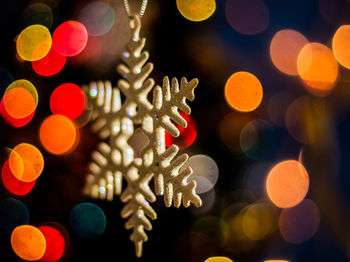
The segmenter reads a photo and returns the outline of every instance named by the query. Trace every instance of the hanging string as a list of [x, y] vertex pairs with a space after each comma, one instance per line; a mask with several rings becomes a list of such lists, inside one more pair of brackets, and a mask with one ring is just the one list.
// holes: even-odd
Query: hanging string
[[[139, 17], [142, 17], [144, 14], [147, 6], [148, 0], [142, 0], [141, 9], [140, 7], [139, 13]], [[128, 0], [123, 0], [125, 9], [129, 17], [133, 15], [130, 10], [130, 8]]]

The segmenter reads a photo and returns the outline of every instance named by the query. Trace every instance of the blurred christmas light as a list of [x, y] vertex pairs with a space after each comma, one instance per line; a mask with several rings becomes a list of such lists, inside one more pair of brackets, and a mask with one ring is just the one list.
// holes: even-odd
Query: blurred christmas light
[[3, 105], [3, 103], [1, 100], [0, 105], [0, 113], [2, 117], [7, 123], [13, 127], [21, 127], [26, 125], [33, 119], [35, 112], [34, 110], [28, 117], [22, 118], [17, 119], [10, 116], [5, 109]]
[[65, 248], [65, 241], [63, 237], [59, 231], [53, 227], [49, 226], [39, 226], [38, 228], [43, 234], [45, 238], [46, 242], [46, 248], [45, 252], [43, 256], [39, 261], [46, 262], [55, 262], [59, 260], [62, 256], [64, 254]]
[[226, 257], [217, 256], [215, 257], [211, 257], [205, 260], [204, 262], [232, 262], [234, 261]]
[[41, 59], [47, 55], [51, 47], [52, 43], [51, 35], [49, 31], [45, 26], [36, 24], [37, 25], [31, 25], [25, 28], [18, 36], [16, 43], [17, 52], [20, 57], [24, 60], [29, 61], [36, 61]]
[[25, 204], [24, 204], [20, 201], [16, 199], [10, 198], [5, 198], [0, 201], [0, 228], [4, 231], [9, 233], [13, 231], [15, 227], [25, 224], [29, 223], [29, 212]]
[[74, 124], [70, 119], [65, 116], [57, 114], [50, 116], [43, 121], [40, 127], [39, 136], [41, 142], [45, 149], [51, 153], [56, 155], [65, 154], [71, 151], [77, 143], [78, 135], [78, 131]]
[[298, 75], [297, 65], [297, 61], [300, 50], [309, 42], [306, 37], [297, 31], [288, 29], [286, 29], [277, 32], [272, 39], [270, 45], [270, 56], [273, 63], [277, 69], [286, 74], [291, 75]]
[[36, 107], [34, 99], [30, 92], [23, 88], [19, 87], [20, 88], [15, 88], [11, 89], [5, 93], [2, 99], [3, 106], [7, 113], [13, 118], [18, 119], [22, 119], [27, 117], [33, 113], [35, 111]]
[[85, 27], [82, 23], [75, 21], [67, 21], [58, 26], [55, 30], [52, 37], [53, 47], [58, 54], [65, 56], [74, 56], [82, 52], [85, 47], [87, 43], [88, 37], [87, 31]]
[[28, 194], [33, 188], [36, 182], [36, 180], [35, 180], [31, 182], [24, 182], [17, 179], [12, 173], [9, 167], [9, 165], [8, 161], [6, 161], [2, 168], [1, 179], [4, 186], [9, 192], [15, 195], [22, 196]]
[[21, 15], [21, 20], [23, 20], [23, 24], [26, 26], [37, 24], [39, 24], [47, 27], [48, 28], [52, 27], [53, 19], [53, 13], [51, 7], [46, 4], [47, 3], [40, 2], [36, 2], [30, 4], [26, 7]]
[[343, 66], [348, 69], [350, 69], [350, 25], [343, 25], [338, 28], [333, 37], [332, 43], [332, 47], [334, 55], [338, 62]]
[[94, 238], [98, 236], [102, 235], [105, 230], [106, 226], [106, 218], [104, 213], [102, 209], [96, 205], [91, 203], [80, 203], [74, 207], [71, 211], [70, 216], [70, 224], [72, 228], [76, 234], [83, 238]]
[[269, 11], [263, 0], [226, 0], [226, 18], [231, 27], [237, 31], [242, 34], [251, 35], [258, 34], [266, 30], [269, 24], [270, 18]]
[[51, 48], [48, 54], [43, 58], [37, 61], [32, 61], [32, 67], [35, 72], [39, 75], [44, 76], [52, 76], [58, 73], [62, 70], [66, 63], [66, 57], [59, 54], [52, 48]]
[[282, 210], [279, 220], [279, 228], [282, 236], [287, 242], [296, 244], [305, 242], [314, 236], [318, 229], [320, 222], [320, 214], [319, 210], [317, 206], [311, 199], [306, 199], [294, 207]]
[[17, 255], [21, 258], [28, 261], [33, 261], [38, 260], [42, 258], [45, 252], [46, 248], [46, 241], [44, 236], [40, 230], [35, 227], [28, 225], [23, 225], [16, 227], [13, 231], [11, 235], [11, 244], [12, 248]]
[[234, 109], [243, 112], [249, 112], [254, 110], [258, 107], [262, 100], [263, 95], [263, 91], [262, 86], [259, 80], [253, 74], [246, 72], [237, 72], [230, 76], [230, 77], [227, 81], [225, 87], [225, 97], [228, 104]]
[[29, 81], [25, 79], [21, 79], [13, 82], [6, 88], [5, 93], [6, 93], [16, 88], [21, 88], [25, 89], [30, 93], [33, 98], [35, 102], [35, 107], [37, 106], [39, 97], [36, 89], [34, 85]]
[[57, 87], [52, 93], [50, 97], [50, 108], [53, 114], [60, 114], [65, 116], [72, 120], [78, 117], [84, 110], [86, 103], [86, 98], [84, 93], [79, 86], [72, 83], [66, 83]]
[[267, 194], [271, 201], [277, 206], [281, 208], [289, 208], [297, 205], [303, 200], [307, 193], [309, 188], [309, 177], [307, 172], [304, 166], [300, 162], [293, 160], [286, 160], [276, 164], [270, 171], [267, 176], [266, 183], [266, 188]]
[[298, 56], [297, 65], [298, 73], [300, 77], [304, 82], [307, 86], [307, 90], [311, 93], [317, 96], [323, 96], [327, 95], [332, 91], [335, 86], [336, 82], [338, 78], [338, 64], [331, 50], [326, 46], [322, 44], [318, 43], [307, 43], [301, 50]]
[[202, 21], [207, 19], [215, 12], [216, 6], [216, 1], [214, 0], [176, 0], [177, 7], [182, 16], [191, 21]]
[[100, 36], [104, 35], [110, 31], [113, 26], [115, 22], [115, 14], [114, 10], [111, 5], [105, 2], [93, 1], [84, 6], [81, 10], [79, 14], [78, 19], [81, 23], [85, 25], [87, 30], [88, 34], [92, 36]]

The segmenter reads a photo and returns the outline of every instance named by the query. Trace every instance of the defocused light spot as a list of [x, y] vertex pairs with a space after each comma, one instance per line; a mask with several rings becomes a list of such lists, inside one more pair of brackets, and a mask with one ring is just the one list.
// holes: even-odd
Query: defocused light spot
[[102, 209], [96, 205], [91, 203], [82, 203], [75, 206], [72, 210], [70, 214], [70, 223], [72, 228], [76, 234], [83, 238], [93, 238], [102, 235], [105, 230], [106, 226], [106, 218], [104, 213]]
[[78, 135], [78, 130], [70, 119], [65, 116], [61, 115], [52, 115], [45, 119], [41, 125], [39, 133], [40, 140], [42, 144], [46, 150], [53, 154], [58, 154], [56, 155], [64, 154], [70, 151], [74, 146], [76, 142]]
[[271, 204], [265, 203], [257, 203], [249, 206], [248, 207], [243, 214], [242, 221], [244, 233], [245, 233], [247, 237], [253, 240], [260, 240], [265, 239], [271, 235], [276, 230], [277, 226], [277, 216], [275, 208]]
[[316, 110], [320, 111], [319, 107], [316, 109], [312, 102], [311, 97], [304, 96], [297, 99], [290, 104], [288, 108], [285, 120], [286, 126], [290, 135], [296, 140], [304, 144], [312, 144], [315, 140], [315, 136], [316, 120], [313, 116], [312, 111]]
[[298, 75], [297, 65], [297, 61], [300, 50], [308, 43], [308, 41], [305, 36], [298, 32], [298, 31], [288, 29], [282, 30], [277, 32], [272, 39], [270, 46], [270, 55], [273, 63], [277, 69], [286, 74], [291, 75]]
[[15, 80], [13, 76], [10, 71], [3, 67], [0, 67], [0, 97], [1, 99], [4, 93], [6, 88]]
[[48, 29], [44, 26], [35, 24], [37, 25], [32, 25], [25, 28], [19, 35], [16, 42], [16, 46], [18, 55], [24, 60], [31, 61], [36, 61], [41, 59], [46, 56], [49, 51], [51, 47], [52, 43], [51, 35]]
[[35, 113], [35, 111], [27, 117], [18, 119], [12, 117], [8, 114], [3, 105], [3, 101], [1, 101], [0, 104], [0, 113], [2, 117], [7, 123], [13, 127], [20, 127], [24, 126], [30, 122], [33, 118]]
[[326, 46], [322, 44], [318, 43], [307, 43], [301, 50], [298, 56], [297, 65], [298, 73], [301, 78], [307, 86], [309, 92], [315, 95], [319, 96], [323, 96], [328, 95], [330, 91], [334, 88], [338, 77], [338, 64], [331, 50]]
[[78, 117], [83, 111], [85, 107], [86, 102], [84, 93], [80, 87], [72, 83], [66, 83], [57, 87], [52, 93], [50, 99], [50, 108], [53, 114], [60, 114], [66, 116], [72, 120]]
[[219, 172], [218, 167], [216, 163], [213, 159], [208, 156], [204, 155], [196, 155], [189, 158], [188, 160], [183, 166], [180, 171], [184, 170], [188, 167], [192, 167], [193, 173], [189, 178], [189, 181], [194, 180], [197, 182], [196, 193], [203, 193], [208, 191], [212, 189], [215, 185], [217, 181]]
[[219, 217], [213, 216], [206, 216], [199, 218], [194, 224], [192, 230], [196, 232], [200, 232], [203, 233], [216, 243], [221, 244], [225, 244], [227, 240], [228, 236], [228, 227], [225, 221]]
[[260, 82], [253, 74], [246, 72], [237, 72], [232, 75], [227, 81], [225, 87], [225, 97], [228, 104], [234, 109], [243, 112], [249, 112], [254, 110], [258, 107], [261, 102], [263, 95], [263, 91], [262, 86]]
[[25, 260], [32, 261], [38, 260], [43, 257], [46, 247], [46, 243], [45, 238], [41, 231], [33, 226], [27, 225], [23, 225], [15, 228], [11, 235], [11, 245], [15, 253], [21, 258]]
[[57, 53], [66, 56], [74, 56], [80, 53], [85, 47], [87, 43], [88, 38], [87, 31], [85, 27], [82, 23], [75, 21], [67, 21], [58, 26], [54, 32], [52, 39], [53, 43], [53, 47]]
[[32, 114], [35, 110], [36, 107], [34, 99], [32, 95], [26, 89], [22, 88], [18, 87], [20, 88], [14, 88], [10, 90], [5, 93], [2, 100], [4, 108], [9, 115], [14, 118], [18, 119], [27, 117]]
[[173, 144], [177, 145], [179, 148], [181, 150], [192, 145], [195, 140], [197, 136], [197, 126], [195, 120], [191, 116], [186, 114], [181, 111], [180, 110], [180, 115], [185, 119], [187, 123], [187, 127], [185, 128], [181, 127], [180, 125], [176, 124], [175, 125], [179, 130], [180, 131], [180, 135], [178, 137], [174, 137], [170, 135], [166, 130], [165, 132], [165, 143], [167, 147], [169, 147]]
[[318, 229], [320, 222], [320, 214], [319, 210], [317, 206], [311, 199], [306, 199], [294, 207], [283, 210], [280, 216], [279, 225], [280, 231], [283, 237], [287, 242], [296, 244], [305, 242], [314, 236]]
[[86, 27], [88, 34], [94, 36], [100, 36], [105, 34], [110, 31], [114, 24], [115, 20], [115, 13], [112, 7], [108, 3], [95, 1], [91, 2], [82, 8], [79, 14], [78, 20], [83, 23]]
[[226, 5], [226, 18], [229, 23], [234, 29], [240, 33], [248, 35], [253, 35], [258, 34], [266, 30], [267, 26], [268, 28], [270, 18], [269, 11], [265, 4], [262, 0], [227, 0]]
[[222, 257], [218, 256], [216, 257], [211, 257], [205, 260], [204, 262], [232, 262], [234, 261], [226, 257]]
[[339, 27], [334, 35], [332, 43], [332, 47], [334, 55], [338, 62], [343, 66], [348, 69], [350, 69], [350, 25], [344, 25], [340, 27]]
[[45, 26], [49, 29], [52, 25], [53, 21], [53, 15], [51, 7], [44, 3], [33, 3], [27, 6], [24, 10], [22, 14], [22, 19], [23, 21], [25, 26], [27, 26], [36, 24], [40, 24]]
[[58, 73], [62, 70], [65, 65], [66, 61], [66, 57], [59, 54], [52, 48], [51, 48], [49, 53], [43, 58], [37, 61], [33, 61], [32, 63], [32, 67], [35, 72], [39, 75], [44, 76], [52, 76]]
[[214, 12], [216, 8], [216, 4], [215, 0], [176, 0], [177, 7], [182, 16], [183, 16], [187, 19], [193, 21], [202, 21], [208, 19]]
[[285, 125], [285, 117], [287, 112], [288, 106], [292, 103], [295, 98], [295, 96], [291, 93], [287, 91], [282, 91], [275, 93], [270, 99], [268, 105], [268, 114], [271, 121], [275, 124], [279, 126], [284, 127]]
[[[21, 181], [26, 182], [31, 182], [35, 180], [39, 177], [42, 172], [44, 165], [44, 161], [43, 157], [41, 153], [37, 148], [32, 145], [25, 143], [23, 143], [16, 146], [11, 153], [9, 159], [9, 166], [12, 173], [15, 177]], [[23, 162], [23, 172], [20, 165], [18, 165], [18, 155], [20, 156]]]
[[240, 143], [240, 134], [243, 127], [250, 121], [251, 121], [251, 116], [234, 111], [224, 116], [220, 123], [220, 127], [219, 132], [221, 140], [227, 148], [231, 150], [231, 152], [238, 154], [242, 154]]
[[13, 231], [15, 227], [25, 224], [29, 223], [29, 212], [26, 206], [20, 201], [16, 199], [10, 198], [5, 198], [7, 199], [2, 199], [0, 202], [0, 228], [4, 231], [9, 233]]
[[10, 169], [8, 161], [7, 160], [2, 168], [2, 172], [1, 177], [3, 184], [8, 191], [15, 195], [23, 196], [24, 195], [28, 194], [33, 188], [36, 182], [36, 180], [35, 180], [31, 182], [24, 182], [17, 179], [12, 173]]
[[19, 79], [21, 80], [17, 80], [12, 83], [6, 88], [5, 93], [6, 93], [13, 89], [18, 88], [23, 88], [27, 90], [32, 96], [35, 102], [35, 106], [37, 106], [39, 97], [36, 89], [34, 85], [29, 81], [25, 79]]
[[290, 261], [284, 260], [266, 260], [263, 262], [288, 262]]
[[43, 256], [39, 261], [46, 262], [55, 262], [59, 260], [62, 256], [64, 254], [65, 248], [65, 241], [63, 237], [59, 231], [55, 228], [50, 226], [39, 226], [38, 228], [43, 234], [45, 238], [46, 242], [46, 248], [45, 252]]
[[307, 172], [303, 165], [299, 162], [294, 160], [287, 160], [279, 163], [274, 166], [268, 174], [266, 181], [266, 188], [268, 196], [273, 203], [277, 206], [281, 208], [287, 208], [292, 207], [296, 205], [302, 201], [306, 195], [309, 187], [309, 177]]

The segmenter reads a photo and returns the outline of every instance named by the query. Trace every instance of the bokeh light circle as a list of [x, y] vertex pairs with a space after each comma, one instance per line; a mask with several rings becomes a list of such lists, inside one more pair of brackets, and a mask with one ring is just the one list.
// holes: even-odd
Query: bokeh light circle
[[35, 112], [35, 111], [27, 117], [18, 119], [10, 116], [5, 109], [3, 105], [3, 103], [1, 100], [0, 105], [0, 113], [2, 117], [10, 126], [18, 128], [26, 125], [33, 119]]
[[320, 214], [319, 210], [317, 206], [311, 199], [306, 199], [294, 207], [282, 210], [279, 220], [279, 226], [280, 232], [283, 237], [287, 242], [296, 244], [305, 242], [314, 236], [318, 229], [320, 222]]
[[21, 258], [25, 260], [32, 261], [38, 260], [42, 258], [45, 252], [46, 248], [46, 241], [44, 236], [40, 230], [35, 227], [28, 225], [23, 225], [15, 228], [11, 235], [11, 245], [15, 253]]
[[78, 131], [74, 124], [70, 119], [65, 116], [57, 114], [58, 115], [52, 115], [45, 119], [41, 125], [39, 133], [40, 140], [42, 144], [46, 150], [53, 154], [57, 154], [58, 155], [67, 153], [75, 146], [78, 135]]
[[334, 55], [338, 62], [343, 66], [348, 69], [350, 69], [350, 25], [343, 25], [338, 28], [333, 37], [332, 43], [332, 47]]
[[33, 3], [27, 6], [24, 10], [22, 14], [22, 19], [24, 23], [26, 26], [30, 25], [39, 24], [45, 26], [49, 29], [52, 25], [53, 21], [53, 13], [51, 7], [46, 4], [41, 2], [36, 2], [38, 3]]
[[71, 211], [70, 216], [70, 224], [72, 228], [76, 234], [83, 238], [94, 238], [98, 236], [102, 235], [105, 230], [106, 226], [106, 218], [104, 213], [102, 209], [96, 205], [91, 203], [80, 203], [74, 207]]
[[34, 85], [29, 81], [25, 79], [21, 79], [13, 82], [6, 88], [5, 93], [6, 93], [11, 90], [17, 88], [23, 88], [27, 90], [32, 96], [35, 102], [35, 106], [37, 106], [39, 97], [36, 89]]
[[189, 178], [190, 181], [195, 180], [197, 184], [196, 189], [196, 193], [203, 193], [207, 192], [212, 189], [215, 185], [218, 179], [219, 172], [218, 167], [216, 163], [213, 159], [206, 155], [194, 155], [196, 156], [191, 156], [181, 169], [184, 170], [188, 167], [192, 167], [193, 173]]
[[105, 2], [93, 1], [84, 6], [81, 10], [79, 14], [78, 20], [83, 23], [86, 27], [88, 34], [92, 36], [101, 36], [105, 34], [110, 31], [113, 26], [115, 22], [115, 13], [113, 8], [109, 4]]
[[77, 85], [72, 83], [66, 83], [57, 87], [52, 93], [50, 97], [50, 108], [53, 114], [60, 114], [65, 116], [72, 120], [76, 118], [81, 115], [84, 110], [86, 104], [86, 100], [85, 95], [81, 88]]
[[266, 30], [269, 24], [270, 18], [269, 11], [263, 0], [227, 0], [226, 5], [226, 18], [231, 27], [241, 34], [252, 35], [258, 34]]
[[[25, 182], [31, 182], [35, 180], [39, 177], [42, 172], [44, 165], [44, 160], [42, 155], [40, 151], [34, 146], [30, 144], [26, 143], [21, 143], [14, 148], [11, 152], [9, 159], [9, 166], [12, 173], [18, 180]], [[18, 154], [23, 162], [23, 170], [21, 165], [18, 164]]]
[[335, 87], [336, 82], [338, 78], [338, 64], [334, 56], [332, 51], [326, 46], [322, 44], [318, 43], [307, 43], [301, 50], [298, 56], [297, 63], [298, 74], [307, 86], [307, 90], [311, 93], [318, 96], [324, 96], [329, 94], [331, 90]]
[[233, 262], [232, 260], [226, 257], [218, 256], [214, 257], [211, 257], [205, 260], [204, 262]]
[[35, 25], [31, 25], [25, 28], [18, 36], [16, 43], [16, 47], [18, 55], [24, 60], [29, 61], [36, 61], [41, 59], [47, 55], [51, 47], [52, 43], [51, 35], [49, 31], [45, 26], [36, 24]]
[[67, 21], [58, 26], [54, 32], [52, 37], [53, 47], [57, 53], [66, 56], [74, 56], [82, 52], [86, 45], [88, 40], [88, 36], [87, 31], [85, 27], [82, 23], [75, 21]]
[[17, 179], [12, 173], [10, 169], [8, 161], [6, 161], [2, 168], [1, 179], [3, 184], [8, 191], [15, 195], [23, 196], [24, 195], [28, 194], [33, 188], [36, 182], [36, 180], [35, 180], [31, 182], [24, 182]]
[[309, 187], [309, 176], [304, 166], [299, 162], [295, 160], [285, 160], [275, 165], [269, 172], [267, 176], [266, 183], [266, 188], [267, 194], [271, 201], [277, 206], [281, 208], [289, 208], [295, 206], [301, 202], [305, 197]]
[[2, 199], [0, 202], [0, 228], [4, 231], [9, 233], [13, 231], [13, 229], [20, 225], [27, 224], [29, 221], [29, 212], [27, 208], [24, 203], [16, 199], [10, 198], [5, 198], [7, 199]]
[[273, 63], [277, 69], [286, 74], [291, 75], [298, 75], [297, 65], [297, 61], [300, 50], [309, 42], [304, 35], [294, 30], [286, 29], [277, 32], [273, 37], [270, 44], [270, 56]]
[[44, 76], [52, 76], [58, 73], [62, 70], [66, 63], [66, 57], [59, 54], [52, 48], [51, 48], [48, 54], [43, 58], [37, 61], [33, 61], [32, 63], [32, 67], [35, 72], [39, 75]]
[[63, 237], [59, 231], [55, 228], [50, 226], [43, 225], [38, 227], [38, 228], [43, 234], [45, 238], [46, 242], [46, 248], [45, 252], [43, 256], [40, 260], [42, 262], [55, 262], [59, 260], [62, 256], [64, 254], [65, 248], [65, 241]]
[[182, 16], [191, 21], [202, 21], [208, 19], [214, 12], [216, 8], [216, 1], [214, 0], [176, 0], [176, 4], [178, 9]]
[[262, 100], [263, 95], [263, 91], [262, 86], [258, 78], [256, 78], [253, 74], [246, 72], [237, 72], [230, 76], [226, 83], [225, 88], [225, 97], [228, 104], [234, 109], [243, 112], [249, 112], [254, 110], [258, 107]]
[[25, 88], [17, 87], [19, 88], [14, 88], [7, 91], [4, 95], [2, 99], [3, 104], [4, 108], [8, 114], [12, 117], [16, 119], [21, 119], [27, 117], [33, 113], [35, 111], [36, 107], [35, 101], [33, 97], [30, 92], [28, 92]]

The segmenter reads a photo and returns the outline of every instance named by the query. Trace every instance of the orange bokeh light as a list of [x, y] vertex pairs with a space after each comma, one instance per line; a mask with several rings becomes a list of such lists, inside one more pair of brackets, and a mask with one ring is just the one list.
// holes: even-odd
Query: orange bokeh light
[[252, 111], [258, 107], [262, 100], [263, 95], [263, 91], [262, 86], [259, 80], [252, 74], [248, 72], [242, 72], [238, 72], [233, 74], [228, 80], [225, 86], [225, 97], [228, 104], [234, 109], [238, 111], [244, 112], [248, 112]]
[[233, 260], [229, 259], [230, 258], [219, 256], [215, 256], [217, 257], [211, 257], [205, 260], [204, 262], [233, 262]]
[[332, 43], [332, 47], [334, 55], [338, 62], [343, 66], [348, 69], [350, 69], [350, 25], [344, 25], [340, 27], [339, 27], [334, 35]]
[[309, 186], [309, 177], [307, 172], [303, 165], [299, 162], [294, 160], [287, 160], [281, 162], [277, 164], [272, 168], [268, 174], [266, 181], [266, 188], [268, 196], [273, 203], [277, 206], [281, 208], [289, 208], [294, 206], [301, 202], [304, 198], [308, 190]]
[[28, 225], [23, 225], [15, 228], [11, 235], [11, 245], [15, 253], [21, 258], [28, 261], [33, 261], [38, 260], [42, 258], [45, 252], [46, 248], [46, 241], [44, 236], [42, 232], [38, 229], [32, 226]]
[[272, 39], [270, 45], [270, 56], [273, 63], [277, 69], [286, 74], [291, 75], [298, 75], [297, 64], [298, 55], [300, 51], [308, 42], [305, 36], [298, 32], [298, 31], [288, 29], [282, 30], [277, 32]]
[[[44, 165], [44, 161], [43, 157], [41, 153], [37, 148], [32, 145], [25, 143], [23, 143], [16, 146], [11, 152], [9, 159], [9, 166], [12, 173], [18, 180], [29, 183], [35, 180], [39, 177], [42, 172]], [[19, 157], [20, 157], [22, 161], [19, 161]]]
[[335, 87], [336, 82], [338, 78], [338, 64], [331, 50], [326, 46], [322, 44], [318, 43], [307, 43], [301, 50], [298, 56], [297, 65], [298, 73], [301, 78], [307, 86], [309, 91], [313, 94], [319, 96], [323, 96], [328, 95], [331, 90]]
[[76, 145], [78, 136], [78, 131], [74, 124], [70, 119], [65, 116], [57, 114], [58, 115], [52, 115], [45, 119], [41, 125], [39, 133], [40, 139], [42, 144], [46, 150], [53, 154], [57, 154], [58, 155], [68, 153]]
[[36, 104], [34, 99], [30, 92], [28, 92], [25, 88], [19, 87], [18, 88], [14, 88], [9, 90], [4, 94], [3, 99], [3, 104], [4, 108], [9, 115], [14, 118], [24, 118], [32, 114], [36, 108]]

